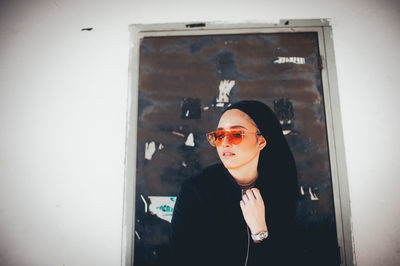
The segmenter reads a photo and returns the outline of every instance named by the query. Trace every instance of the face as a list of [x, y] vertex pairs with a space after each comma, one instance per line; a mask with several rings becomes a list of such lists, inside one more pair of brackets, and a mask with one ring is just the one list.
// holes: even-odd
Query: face
[[219, 120], [218, 129], [219, 130], [242, 129], [246, 135], [243, 135], [242, 140], [239, 144], [236, 145], [228, 141], [228, 137], [224, 137], [220, 146], [216, 146], [219, 157], [224, 165], [228, 169], [237, 169], [241, 167], [252, 163], [257, 165], [260, 151], [266, 144], [265, 140], [262, 135], [255, 134], [258, 130], [252, 119], [245, 113], [237, 109], [230, 109], [223, 114]]

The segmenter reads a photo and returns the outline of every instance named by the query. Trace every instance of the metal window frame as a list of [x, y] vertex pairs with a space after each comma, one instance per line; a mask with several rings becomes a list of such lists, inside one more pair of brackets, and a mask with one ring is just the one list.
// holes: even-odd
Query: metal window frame
[[229, 34], [262, 33], [289, 32], [317, 32], [323, 67], [321, 71], [322, 80], [329, 152], [334, 200], [337, 235], [341, 258], [341, 265], [351, 266], [356, 264], [353, 249], [350, 202], [344, 144], [337, 79], [336, 68], [331, 27], [328, 20], [324, 19], [296, 20], [282, 20], [276, 24], [250, 23], [246, 24], [212, 23], [214, 22], [189, 23], [145, 24], [129, 25], [130, 38], [129, 74], [128, 81], [128, 103], [126, 132], [125, 157], [123, 212], [121, 266], [133, 266], [134, 234], [134, 224], [136, 173], [138, 94], [139, 64], [139, 48], [141, 39], [145, 37], [168, 36], [218, 35]]

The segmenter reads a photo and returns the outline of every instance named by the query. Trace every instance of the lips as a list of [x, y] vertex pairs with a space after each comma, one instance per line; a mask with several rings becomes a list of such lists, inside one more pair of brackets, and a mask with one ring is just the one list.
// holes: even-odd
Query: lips
[[231, 152], [223, 152], [223, 156], [226, 157], [234, 156], [235, 154]]

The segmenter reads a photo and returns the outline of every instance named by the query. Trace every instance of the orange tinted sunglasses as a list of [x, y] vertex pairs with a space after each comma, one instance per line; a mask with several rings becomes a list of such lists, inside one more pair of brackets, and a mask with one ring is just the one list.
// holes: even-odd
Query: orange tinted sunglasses
[[228, 142], [232, 144], [236, 145], [240, 144], [242, 140], [244, 135], [254, 134], [261, 135], [261, 133], [257, 132], [249, 132], [245, 133], [243, 130], [239, 129], [234, 129], [230, 130], [219, 130], [211, 132], [206, 134], [208, 140], [211, 146], [218, 147], [222, 144], [224, 138], [227, 137]]

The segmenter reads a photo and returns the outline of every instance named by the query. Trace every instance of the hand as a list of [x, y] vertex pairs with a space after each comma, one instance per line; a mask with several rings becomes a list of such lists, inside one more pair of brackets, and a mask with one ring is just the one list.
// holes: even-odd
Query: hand
[[246, 191], [247, 192], [243, 195], [243, 199], [240, 202], [240, 206], [245, 220], [250, 229], [252, 234], [257, 234], [263, 231], [267, 231], [267, 227], [265, 217], [265, 208], [263, 200], [261, 194], [257, 188], [253, 188]]

